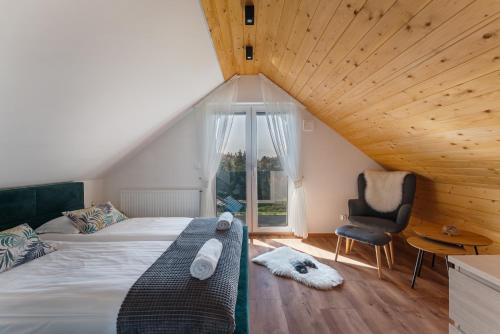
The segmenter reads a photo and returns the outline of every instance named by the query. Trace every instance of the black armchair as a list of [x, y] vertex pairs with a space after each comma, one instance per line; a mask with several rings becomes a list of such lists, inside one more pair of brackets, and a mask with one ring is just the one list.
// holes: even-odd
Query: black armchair
[[[358, 177], [358, 199], [352, 199], [348, 201], [349, 213], [349, 222], [355, 225], [370, 228], [390, 234], [398, 233], [402, 231], [408, 226], [411, 214], [412, 206], [416, 189], [416, 176], [413, 174], [406, 175], [403, 182], [403, 192], [402, 201], [398, 208], [391, 212], [380, 212], [375, 210], [368, 205], [365, 199], [366, 180], [362, 172]], [[394, 261], [392, 242], [390, 244], [392, 259]]]

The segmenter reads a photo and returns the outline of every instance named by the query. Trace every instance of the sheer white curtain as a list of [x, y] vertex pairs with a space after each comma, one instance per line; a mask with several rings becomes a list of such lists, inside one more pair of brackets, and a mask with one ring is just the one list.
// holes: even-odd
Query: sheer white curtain
[[194, 107], [197, 114], [200, 155], [200, 177], [202, 185], [201, 208], [201, 216], [206, 217], [212, 217], [216, 215], [215, 180], [216, 174], [220, 164], [225, 147], [226, 147], [233, 120], [232, 104], [236, 101], [238, 85], [238, 75], [231, 79], [217, 88]]
[[282, 166], [290, 181], [288, 209], [288, 222], [294, 233], [297, 237], [307, 238], [308, 232], [306, 219], [305, 194], [302, 184], [303, 177], [301, 159], [301, 123], [303, 106], [298, 103], [285, 92], [261, 74], [260, 79], [262, 97], [264, 104], [267, 122], [273, 144]]

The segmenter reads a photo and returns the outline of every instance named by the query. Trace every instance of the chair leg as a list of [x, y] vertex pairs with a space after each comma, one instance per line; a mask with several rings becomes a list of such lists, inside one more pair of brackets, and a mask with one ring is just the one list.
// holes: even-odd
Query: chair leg
[[390, 250], [388, 245], [384, 245], [384, 250], [387, 261], [387, 262], [389, 269], [392, 269], [392, 260], [390, 254]]
[[349, 249], [349, 253], [351, 253], [353, 246], [355, 242], [355, 240], [353, 239], [351, 239]]
[[337, 260], [341, 247], [342, 241], [342, 237], [340, 236], [338, 236], [338, 239], [336, 249], [335, 258], [335, 262], [337, 262]]
[[352, 240], [353, 239], [346, 238], [345, 253], [345, 254], [349, 254], [350, 250], [350, 244]]
[[394, 254], [393, 241], [391, 240], [389, 244], [390, 251], [391, 261], [393, 265], [394, 263]]
[[381, 253], [380, 246], [375, 246], [376, 257], [377, 263], [377, 267], [378, 275], [379, 279], [382, 279], [381, 270]]

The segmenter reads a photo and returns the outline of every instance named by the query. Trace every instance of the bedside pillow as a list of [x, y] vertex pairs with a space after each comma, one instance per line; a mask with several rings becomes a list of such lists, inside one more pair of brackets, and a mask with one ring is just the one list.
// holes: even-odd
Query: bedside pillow
[[112, 216], [107, 214], [101, 209], [97, 207], [88, 208], [67, 212], [63, 212], [63, 215], [67, 216], [72, 221], [74, 225], [81, 233], [85, 234], [89, 234], [94, 233], [112, 224]]
[[104, 211], [107, 214], [111, 215], [112, 217], [113, 224], [116, 223], [120, 222], [129, 218], [126, 216], [114, 207], [112, 203], [108, 201], [106, 203], [98, 205], [97, 207]]
[[71, 219], [64, 215], [59, 217], [58, 217], [47, 222], [42, 225], [35, 230], [39, 234], [49, 233], [68, 234], [77, 234], [81, 232], [76, 228]]
[[40, 257], [50, 253], [56, 250], [53, 246], [40, 240], [36, 232], [27, 224], [23, 224], [16, 227], [6, 230], [0, 232], [0, 272], [6, 271], [12, 268]]

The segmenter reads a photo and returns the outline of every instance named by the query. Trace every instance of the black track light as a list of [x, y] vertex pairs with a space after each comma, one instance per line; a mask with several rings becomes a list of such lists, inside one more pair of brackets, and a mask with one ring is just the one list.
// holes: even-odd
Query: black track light
[[253, 60], [253, 47], [251, 46], [247, 46], [245, 47], [246, 53], [246, 60]]
[[245, 25], [254, 25], [254, 6], [252, 5], [245, 5]]

